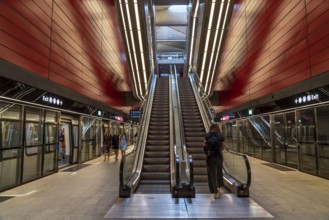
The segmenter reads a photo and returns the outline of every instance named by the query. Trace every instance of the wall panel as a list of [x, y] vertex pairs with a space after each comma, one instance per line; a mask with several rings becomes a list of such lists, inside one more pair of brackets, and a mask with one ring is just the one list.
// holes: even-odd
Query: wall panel
[[128, 65], [126, 59], [124, 47], [114, 1], [93, 0], [83, 1], [51, 0], [36, 1], [32, 0], [2, 0], [0, 4], [0, 58], [48, 79], [74, 91], [115, 107], [124, 104], [123, 91], [131, 91], [129, 80]]
[[[219, 101], [222, 105], [218, 110], [225, 109], [236, 106], [238, 103], [242, 104], [267, 95], [311, 78], [313, 75], [317, 75], [329, 71], [329, 1], [323, 0], [265, 0], [255, 5], [256, 1], [240, 0], [235, 5], [223, 54], [231, 54], [228, 56], [222, 56], [217, 75], [216, 83], [214, 88], [225, 95], [221, 96]], [[221, 83], [225, 78], [230, 79], [230, 83]], [[243, 57], [241, 55], [238, 51], [242, 51]], [[229, 71], [233, 69], [237, 70], [235, 72]], [[246, 33], [245, 37], [240, 33]], [[232, 54], [231, 48], [235, 48]]]

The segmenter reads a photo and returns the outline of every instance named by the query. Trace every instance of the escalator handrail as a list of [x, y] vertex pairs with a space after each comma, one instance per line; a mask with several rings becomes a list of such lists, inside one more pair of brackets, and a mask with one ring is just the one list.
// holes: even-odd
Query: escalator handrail
[[[178, 189], [179, 187], [180, 174], [179, 169], [180, 171], [180, 166], [179, 162], [180, 160], [179, 156], [177, 152], [176, 137], [175, 120], [173, 104], [172, 91], [172, 74], [171, 75], [170, 73], [169, 82], [169, 109], [171, 109], [170, 114], [170, 133], [174, 134], [170, 136], [170, 151], [171, 157], [170, 155], [171, 161], [170, 159], [171, 169], [171, 189], [175, 188]], [[172, 67], [170, 64], [170, 68], [171, 74], [172, 72]]]
[[177, 103], [179, 111], [178, 118], [179, 116], [180, 131], [182, 139], [182, 145], [184, 158], [182, 158], [186, 161], [187, 161], [188, 155], [187, 155], [188, 153], [186, 149], [185, 133], [184, 128], [183, 121], [183, 117], [181, 109], [182, 109], [180, 99], [180, 94], [178, 86], [178, 81], [176, 67], [175, 65], [175, 70], [174, 74], [176, 83], [177, 99]]
[[197, 90], [197, 86], [193, 76], [192, 75], [192, 74], [197, 75], [193, 73], [190, 73], [189, 76], [190, 81], [194, 95], [195, 98], [199, 109], [203, 124], [204, 124], [204, 127], [207, 131], [207, 128], [209, 128], [211, 124], [211, 121], [207, 116], [206, 110], [202, 102], [200, 95]]
[[266, 144], [271, 147], [271, 143], [267, 141], [266, 137], [264, 135], [259, 128], [255, 125], [254, 124], [254, 123], [249, 117], [248, 120], [257, 131], [260, 135]]
[[210, 100], [208, 99], [208, 95], [207, 95], [203, 86], [201, 82], [200, 81], [198, 74], [197, 74], [194, 72], [190, 72], [189, 75], [192, 75], [193, 81], [194, 81], [196, 86], [199, 91], [201, 101], [204, 102], [208, 111], [208, 114], [210, 118], [210, 122], [214, 122], [214, 119], [211, 111], [209, 110], [213, 108], [212, 107]]
[[174, 76], [176, 83], [176, 94], [179, 116], [179, 122], [181, 137], [181, 143], [183, 160], [182, 163], [183, 161], [186, 165], [186, 168], [185, 173], [186, 171], [186, 176], [190, 178], [187, 180], [189, 183], [189, 187], [192, 188], [193, 188], [193, 179], [191, 182], [190, 169], [191, 171], [190, 163], [193, 163], [193, 159], [191, 154], [190, 156], [186, 148], [185, 131], [184, 132], [183, 118], [181, 109], [180, 93], [178, 84], [178, 80], [176, 66], [174, 66]]
[[[242, 153], [233, 151], [228, 147], [224, 143], [225, 150], [234, 155], [241, 156], [243, 159], [244, 160], [247, 171], [247, 183], [245, 184], [240, 183], [243, 185], [243, 188], [247, 188], [250, 187], [251, 181], [251, 168], [250, 163], [246, 155]], [[230, 175], [232, 175], [226, 171], [224, 167], [223, 166], [224, 171]], [[232, 177], [235, 179], [236, 179], [233, 175]]]

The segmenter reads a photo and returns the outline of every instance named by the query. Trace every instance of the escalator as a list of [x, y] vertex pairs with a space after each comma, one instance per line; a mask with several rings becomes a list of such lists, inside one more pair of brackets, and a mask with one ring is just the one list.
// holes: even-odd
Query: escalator
[[147, 138], [143, 163], [141, 177], [138, 188], [135, 193], [170, 193], [170, 155], [169, 116], [169, 81], [168, 77], [162, 77], [157, 80], [154, 96]]
[[194, 184], [196, 193], [209, 193], [207, 172], [206, 161], [206, 157], [203, 151], [203, 144], [204, 136], [206, 131], [199, 110], [193, 91], [189, 78], [179, 78], [178, 81], [180, 97], [183, 122], [184, 129], [185, 135], [185, 139], [187, 150], [193, 157], [194, 179]]

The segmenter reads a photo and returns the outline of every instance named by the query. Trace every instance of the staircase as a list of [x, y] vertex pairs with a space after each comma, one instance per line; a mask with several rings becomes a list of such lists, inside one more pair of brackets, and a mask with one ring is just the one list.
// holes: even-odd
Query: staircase
[[169, 77], [159, 77], [157, 80], [153, 102], [147, 139], [147, 145], [145, 151], [141, 179], [138, 188], [135, 193], [154, 194], [170, 193], [170, 155], [169, 116]]
[[203, 143], [205, 132], [206, 132], [202, 120], [197, 103], [196, 102], [192, 87], [189, 78], [183, 77], [185, 78], [178, 78], [179, 91], [180, 95], [181, 107], [184, 128], [185, 134], [185, 139], [187, 150], [192, 156], [193, 160], [194, 173], [194, 177], [195, 187], [196, 193], [209, 193], [207, 172], [206, 161], [206, 157], [203, 150]]

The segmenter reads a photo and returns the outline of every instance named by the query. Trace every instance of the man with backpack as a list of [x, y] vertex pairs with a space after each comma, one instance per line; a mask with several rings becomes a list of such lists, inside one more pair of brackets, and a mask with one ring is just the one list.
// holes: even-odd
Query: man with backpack
[[223, 160], [223, 156], [222, 152], [223, 148], [223, 144], [224, 138], [220, 132], [218, 124], [212, 124], [210, 127], [210, 131], [205, 135], [204, 140], [204, 151], [207, 156], [206, 162], [207, 164], [208, 182], [210, 193], [214, 193], [214, 198], [216, 199], [220, 198], [220, 188], [224, 186], [223, 181], [223, 174], [222, 170]]

